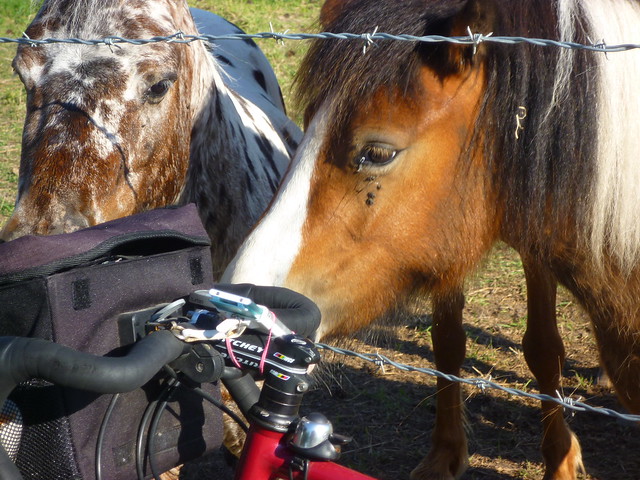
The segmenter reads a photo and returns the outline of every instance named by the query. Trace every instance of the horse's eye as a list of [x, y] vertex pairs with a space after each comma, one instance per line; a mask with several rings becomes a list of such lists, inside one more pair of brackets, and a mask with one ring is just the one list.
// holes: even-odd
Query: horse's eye
[[399, 151], [387, 146], [376, 144], [371, 144], [364, 147], [357, 156], [355, 160], [358, 171], [362, 168], [363, 165], [381, 166], [389, 164], [394, 160]]
[[156, 83], [150, 87], [147, 91], [145, 96], [150, 103], [158, 103], [166, 94], [169, 90], [173, 83], [171, 80], [165, 79]]

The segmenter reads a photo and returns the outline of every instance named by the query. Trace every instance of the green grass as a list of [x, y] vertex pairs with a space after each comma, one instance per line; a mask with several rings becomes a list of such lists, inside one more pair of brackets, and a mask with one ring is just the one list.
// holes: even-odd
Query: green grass
[[[19, 79], [13, 74], [11, 64], [17, 45], [13, 43], [2, 43], [0, 47], [0, 227], [12, 213], [16, 190], [18, 169], [20, 156], [21, 133], [24, 119], [25, 105], [25, 95]], [[292, 32], [308, 32], [316, 30], [315, 23], [320, 6], [320, 0], [192, 0], [189, 5], [214, 12], [233, 22], [249, 33], [256, 33], [268, 31], [283, 32], [288, 30]], [[308, 43], [304, 41], [287, 41], [283, 44], [274, 40], [256, 40], [271, 62], [280, 82], [285, 100], [291, 117], [299, 123], [301, 116], [292, 104], [292, 82], [294, 74]], [[0, 36], [11, 38], [21, 37], [34, 13], [31, 9], [29, 0], [0, 0]]]
[[31, 15], [31, 2], [24, 0], [3, 0], [0, 4], [0, 28], [3, 36], [11, 37], [20, 36], [26, 27], [26, 23]]
[[[14, 43], [0, 45], [0, 225], [11, 214], [14, 200], [20, 152], [20, 140], [25, 107], [25, 96], [21, 83], [12, 71], [11, 64], [16, 48]], [[11, 38], [20, 37], [27, 25], [31, 15], [30, 2], [23, 0], [1, 0], [0, 5], [0, 36]]]

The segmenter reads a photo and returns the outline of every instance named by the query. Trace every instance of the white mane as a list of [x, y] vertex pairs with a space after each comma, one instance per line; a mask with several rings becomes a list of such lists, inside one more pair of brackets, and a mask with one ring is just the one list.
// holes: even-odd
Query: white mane
[[[640, 97], [637, 92], [637, 82], [640, 77], [640, 50], [609, 54], [599, 54], [598, 59], [601, 77], [599, 98], [594, 100], [598, 103], [599, 119], [584, 118], [585, 122], [597, 122], [601, 125], [597, 154], [599, 158], [595, 190], [592, 197], [593, 205], [593, 217], [591, 235], [592, 245], [596, 256], [609, 248], [624, 268], [634, 267], [640, 259], [640, 223], [638, 219], [638, 205], [640, 201], [640, 171], [638, 157], [640, 150], [640, 131], [636, 117], [640, 106]], [[594, 42], [606, 41], [609, 45], [632, 42], [637, 39], [640, 16], [640, 5], [636, 2], [613, 0], [602, 0], [595, 2], [583, 2], [595, 35]]]

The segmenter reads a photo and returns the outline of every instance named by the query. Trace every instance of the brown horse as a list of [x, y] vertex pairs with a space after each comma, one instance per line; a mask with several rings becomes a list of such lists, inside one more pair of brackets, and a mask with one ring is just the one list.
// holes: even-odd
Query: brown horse
[[[252, 41], [226, 41], [210, 45], [205, 42], [100, 45], [58, 44], [19, 46], [13, 65], [27, 91], [27, 107], [23, 138], [18, 193], [15, 210], [1, 235], [6, 240], [27, 234], [62, 233], [144, 210], [176, 203], [196, 202], [213, 242], [214, 263], [221, 271], [274, 194], [302, 134], [286, 116], [278, 83], [266, 58]], [[238, 28], [211, 13], [189, 8], [184, 0], [46, 0], [25, 33], [30, 39], [55, 38], [99, 39], [114, 36], [133, 38], [203, 33], [221, 35], [241, 32]]]
[[[565, 353], [555, 320], [556, 283], [565, 284], [590, 315], [603, 364], [626, 409], [640, 412], [640, 124], [635, 117], [640, 109], [640, 55], [636, 52], [609, 54], [528, 45], [484, 44], [468, 46], [377, 40], [363, 52], [362, 43], [344, 40], [315, 41], [299, 71], [300, 95], [306, 106], [306, 133], [292, 166], [266, 215], [245, 242], [224, 276], [225, 280], [285, 285], [315, 299], [324, 314], [320, 335], [350, 333], [416, 293], [430, 292], [433, 300], [433, 343], [437, 369], [457, 375], [465, 355], [465, 336], [462, 326], [463, 282], [495, 242], [503, 239], [523, 257], [528, 291], [528, 321], [522, 349], [542, 393], [556, 396]], [[640, 3], [630, 0], [327, 0], [320, 18], [324, 31], [357, 33], [386, 32], [398, 34], [464, 36], [471, 32], [568, 40], [586, 44], [604, 38], [608, 44], [633, 42], [640, 24]], [[411, 474], [414, 479], [458, 479], [468, 464], [460, 386], [438, 378], [437, 416], [430, 453]], [[566, 425], [560, 406], [543, 402], [543, 453], [547, 479], [572, 480], [582, 466], [579, 442]]]

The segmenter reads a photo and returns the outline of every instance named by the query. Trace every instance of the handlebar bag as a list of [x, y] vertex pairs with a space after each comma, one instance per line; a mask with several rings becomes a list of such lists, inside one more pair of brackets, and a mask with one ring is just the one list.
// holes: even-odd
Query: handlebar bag
[[[152, 307], [186, 295], [197, 289], [208, 288], [213, 282], [209, 240], [193, 204], [182, 207], [153, 210], [71, 233], [47, 236], [26, 236], [0, 245], [0, 335], [40, 337], [86, 352], [101, 355], [117, 355], [125, 346], [119, 334], [117, 320], [120, 314]], [[36, 380], [21, 385], [13, 392], [0, 417], [0, 437], [25, 479], [95, 479], [96, 449], [100, 451], [102, 478], [106, 480], [129, 480], [135, 478], [136, 439], [146, 411], [151, 412], [164, 390], [165, 379], [159, 375], [141, 389], [117, 396], [100, 442], [96, 440], [112, 397], [60, 387]], [[151, 452], [160, 472], [164, 471], [219, 447], [222, 440], [221, 412], [187, 389], [178, 389], [171, 397], [154, 434], [155, 451]], [[205, 390], [219, 398], [219, 389], [213, 385], [205, 385]], [[150, 475], [148, 460], [145, 454], [144, 473]], [[144, 439], [149, 430], [142, 429]]]

